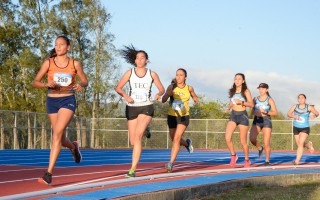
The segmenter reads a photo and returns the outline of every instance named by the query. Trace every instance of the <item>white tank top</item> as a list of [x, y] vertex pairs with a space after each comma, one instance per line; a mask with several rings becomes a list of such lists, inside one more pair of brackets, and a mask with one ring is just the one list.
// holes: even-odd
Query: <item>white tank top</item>
[[144, 106], [153, 104], [152, 100], [151, 99], [151, 89], [153, 81], [153, 79], [151, 75], [151, 70], [147, 68], [146, 74], [142, 77], [137, 76], [135, 72], [135, 68], [132, 68], [130, 77], [129, 82], [130, 89], [129, 96], [135, 101], [132, 103], [127, 103], [128, 106]]

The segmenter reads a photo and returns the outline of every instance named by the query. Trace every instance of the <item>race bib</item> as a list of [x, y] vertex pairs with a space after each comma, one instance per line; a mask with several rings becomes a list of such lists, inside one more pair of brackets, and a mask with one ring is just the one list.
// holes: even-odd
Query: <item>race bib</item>
[[134, 100], [134, 102], [146, 102], [148, 99], [148, 94], [144, 92], [135, 92], [134, 94], [133, 92], [131, 96]]
[[299, 123], [304, 123], [305, 122], [305, 118], [304, 118], [300, 116], [299, 119], [295, 120]]
[[62, 86], [69, 86], [72, 82], [72, 76], [71, 74], [63, 73], [54, 73], [54, 77], [53, 75], [54, 81], [55, 81], [57, 85]]
[[236, 98], [231, 98], [232, 103], [235, 105], [236, 105], [235, 99], [238, 99]]
[[181, 101], [173, 100], [172, 105], [172, 109], [177, 111], [181, 111], [184, 110], [184, 103]]
[[256, 107], [258, 109], [262, 109], [266, 110], [267, 107], [263, 104], [257, 104]]

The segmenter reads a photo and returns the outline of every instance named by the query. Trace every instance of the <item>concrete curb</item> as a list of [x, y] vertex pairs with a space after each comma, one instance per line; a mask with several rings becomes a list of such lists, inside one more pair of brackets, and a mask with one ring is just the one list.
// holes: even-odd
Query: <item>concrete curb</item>
[[209, 184], [199, 186], [160, 191], [150, 193], [146, 193], [118, 198], [115, 199], [119, 200], [143, 200], [166, 199], [170, 200], [173, 199], [199, 199], [207, 197], [213, 197], [218, 194], [236, 189], [242, 188], [250, 186], [261, 187], [288, 186], [307, 183], [320, 182], [320, 173], [309, 173], [304, 174], [294, 174], [280, 175], [259, 177], [255, 177], [237, 180], [227, 181], [219, 183]]

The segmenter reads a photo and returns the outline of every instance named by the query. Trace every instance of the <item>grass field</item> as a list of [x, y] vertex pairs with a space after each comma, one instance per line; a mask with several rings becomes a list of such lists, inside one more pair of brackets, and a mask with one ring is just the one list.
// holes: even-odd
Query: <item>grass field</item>
[[311, 183], [307, 184], [295, 185], [284, 187], [269, 187], [265, 188], [252, 186], [241, 188], [214, 196], [215, 197], [204, 198], [204, 200], [236, 200], [234, 199], [241, 200], [300, 200], [304, 199], [311, 200], [320, 200], [320, 182], [318, 183]]

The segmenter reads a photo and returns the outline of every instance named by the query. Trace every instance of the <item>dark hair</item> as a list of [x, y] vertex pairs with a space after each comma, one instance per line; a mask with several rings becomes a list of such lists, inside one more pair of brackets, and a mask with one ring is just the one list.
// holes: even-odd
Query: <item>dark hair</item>
[[134, 46], [132, 44], [128, 46], [124, 46], [124, 49], [122, 49], [121, 48], [120, 53], [122, 56], [126, 61], [128, 63], [132, 65], [136, 66], [135, 60], [138, 53], [143, 53], [148, 61], [148, 55], [145, 51], [141, 50], [136, 50]]
[[[269, 85], [266, 83], [260, 83], [258, 87], [257, 88], [257, 89], [262, 88], [269, 89]], [[270, 96], [269, 92], [267, 90], [266, 94], [269, 96]]]
[[[238, 74], [239, 75], [243, 78], [244, 82], [241, 87], [241, 94], [243, 98], [247, 100], [246, 96], [245, 96], [244, 92], [248, 89], [247, 86], [245, 79], [245, 75], [242, 73], [237, 73], [236, 75], [235, 73], [235, 78]], [[229, 89], [229, 98], [233, 98], [232, 97], [236, 92], [236, 87], [235, 82], [232, 87], [232, 88]]]
[[306, 95], [304, 94], [299, 94], [298, 97], [301, 96], [303, 96], [306, 100]]
[[[70, 41], [68, 37], [61, 35], [62, 36], [58, 36], [56, 39], [56, 40], [60, 38], [62, 38], [66, 41], [67, 45], [70, 45]], [[49, 52], [50, 58], [58, 56], [57, 55], [54, 47], [50, 52], [50, 54]]]
[[269, 96], [270, 96], [269, 92], [267, 90], [266, 94]]
[[180, 68], [176, 70], [179, 71], [180, 70], [184, 72], [186, 78], [187, 76], [187, 72], [184, 68]]
[[177, 83], [175, 78], [173, 78], [171, 82], [171, 84], [176, 84]]
[[[177, 87], [177, 83], [176, 78], [173, 78], [171, 82], [172, 87], [172, 91]], [[173, 100], [173, 96], [174, 95], [170, 96], [170, 102], [172, 103], [174, 99]]]

